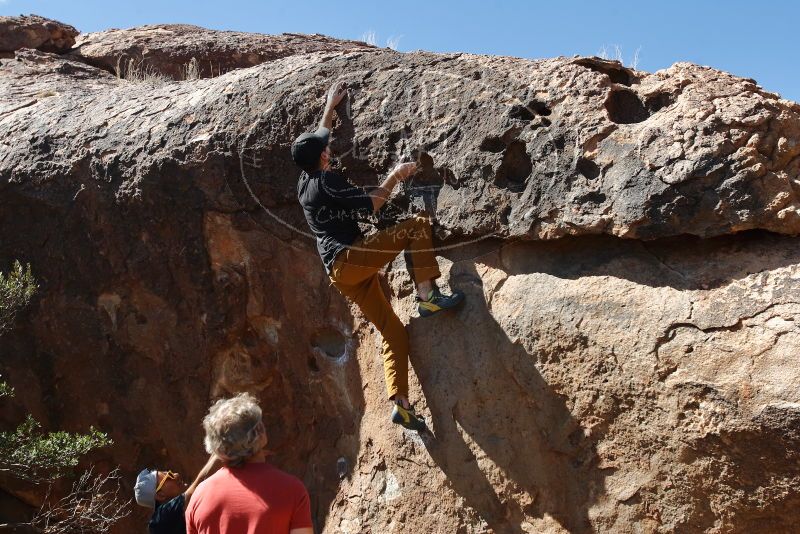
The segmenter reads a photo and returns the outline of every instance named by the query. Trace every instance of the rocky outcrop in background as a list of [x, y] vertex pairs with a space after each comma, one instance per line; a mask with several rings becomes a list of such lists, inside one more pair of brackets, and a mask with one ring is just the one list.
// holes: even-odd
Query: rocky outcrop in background
[[79, 35], [75, 48], [68, 54], [76, 59], [112, 72], [124, 71], [131, 61], [164, 76], [177, 80], [185, 79], [189, 62], [195, 62], [199, 77], [212, 77], [239, 68], [249, 67], [288, 56], [319, 51], [331, 52], [375, 48], [362, 42], [338, 40], [321, 35], [288, 34], [268, 35], [227, 31], [215, 31], [189, 25], [167, 24], [145, 26], [123, 30], [110, 30]]
[[[327, 532], [791, 532], [798, 520], [800, 372], [795, 362], [800, 342], [800, 106], [764, 91], [751, 81], [687, 62], [650, 74], [597, 58], [524, 59], [457, 54], [405, 53], [316, 36], [264, 36], [168, 26], [89, 34], [66, 54], [19, 48], [0, 70], [0, 268], [17, 258], [31, 263], [42, 286], [38, 300], [15, 331], [1, 339], [2, 372], [17, 389], [20, 405], [53, 426], [76, 430], [93, 424], [110, 433], [116, 444], [95, 458], [103, 467], [119, 464], [132, 476], [143, 465], [173, 466], [191, 474], [202, 465], [200, 420], [212, 399], [246, 389], [262, 398], [276, 462], [302, 478], [311, 490], [316, 527]], [[399, 159], [420, 157], [424, 171], [396, 194], [388, 220], [425, 210], [434, 215], [444, 281], [467, 292], [468, 302], [460, 312], [423, 321], [413, 316], [412, 284], [400, 259], [387, 270], [386, 287], [412, 335], [412, 393], [435, 434], [427, 441], [388, 424], [379, 351], [380, 335], [330, 287], [296, 202], [290, 142], [319, 121], [325, 89], [337, 78], [348, 82], [349, 98], [340, 108], [333, 147], [351, 180], [371, 185]], [[153, 50], [151, 67], [175, 78], [175, 64], [205, 54], [217, 34], [230, 72], [199, 80], [150, 83], [119, 79], [110, 66], [122, 50]], [[142, 514], [119, 528], [125, 532], [141, 528]]]
[[55, 21], [34, 15], [15, 17], [0, 17], [0, 58], [14, 57], [14, 51], [24, 48], [36, 49], [48, 52], [59, 53], [68, 52], [75, 43], [75, 38], [79, 32], [74, 27]]

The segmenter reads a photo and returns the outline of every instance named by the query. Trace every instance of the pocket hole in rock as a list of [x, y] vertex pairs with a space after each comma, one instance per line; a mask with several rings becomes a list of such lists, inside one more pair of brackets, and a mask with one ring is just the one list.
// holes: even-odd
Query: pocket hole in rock
[[545, 104], [537, 100], [533, 100], [528, 104], [528, 108], [533, 110], [537, 114], [541, 116], [550, 116], [551, 112], [550, 108]]
[[590, 159], [584, 157], [580, 157], [577, 162], [576, 168], [579, 173], [588, 179], [592, 180], [596, 178], [600, 175], [600, 168], [595, 162]]
[[575, 198], [575, 203], [580, 204], [601, 204], [607, 199], [606, 195], [600, 192], [592, 191]]
[[512, 107], [509, 113], [509, 118], [514, 119], [528, 121], [533, 120], [535, 113], [531, 110], [525, 106], [521, 105], [517, 105]]
[[324, 327], [315, 333], [312, 339], [312, 345], [321, 351], [330, 358], [339, 360], [345, 356], [346, 344], [346, 337], [339, 331], [332, 327]]
[[530, 157], [526, 150], [525, 144], [520, 141], [515, 141], [509, 144], [503, 155], [503, 159], [495, 178], [495, 184], [500, 187], [515, 191], [520, 191], [524, 189], [526, 182], [532, 171], [532, 165]]
[[512, 206], [506, 206], [500, 211], [499, 215], [499, 219], [500, 223], [507, 226], [509, 223], [509, 218], [512, 210]]
[[[444, 184], [445, 178], [440, 169], [435, 167], [433, 158], [425, 151], [414, 154], [418, 162], [418, 168], [417, 172], [408, 183], [410, 187], [415, 188], [420, 186], [427, 187], [440, 187]], [[447, 169], [444, 170], [446, 174]]]
[[485, 138], [482, 142], [480, 146], [480, 150], [494, 153], [498, 153], [504, 150], [506, 145], [499, 137], [490, 136]]
[[649, 117], [649, 113], [640, 99], [633, 91], [628, 90], [618, 89], [610, 92], [604, 104], [610, 120], [618, 124], [629, 124], [641, 122], [645, 120]]
[[537, 116], [547, 116], [551, 114], [551, 111], [546, 104], [535, 99], [530, 101], [527, 105], [516, 105], [512, 107], [509, 113], [509, 118], [514, 119], [528, 121], [532, 120]]
[[673, 104], [674, 100], [673, 96], [668, 93], [658, 93], [648, 96], [645, 100], [645, 107], [651, 114], [660, 111], [660, 110]]

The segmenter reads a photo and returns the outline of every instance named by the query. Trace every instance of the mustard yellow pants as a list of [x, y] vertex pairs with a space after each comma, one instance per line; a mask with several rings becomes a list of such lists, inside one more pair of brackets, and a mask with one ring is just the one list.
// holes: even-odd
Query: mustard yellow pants
[[406, 264], [415, 282], [436, 279], [440, 274], [432, 246], [432, 231], [429, 219], [419, 216], [407, 220], [357, 241], [337, 255], [330, 277], [333, 285], [347, 298], [356, 304], [368, 320], [374, 324], [383, 337], [382, 350], [385, 378], [388, 396], [391, 400], [397, 395], [408, 396], [408, 368], [409, 342], [405, 327], [393, 310], [380, 285], [379, 270], [394, 259], [402, 251], [406, 251]]

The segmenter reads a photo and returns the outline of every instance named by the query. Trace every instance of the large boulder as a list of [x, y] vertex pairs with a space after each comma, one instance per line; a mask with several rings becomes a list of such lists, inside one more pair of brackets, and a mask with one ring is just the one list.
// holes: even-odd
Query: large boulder
[[[537, 61], [461, 54], [402, 53], [374, 48], [302, 52], [205, 80], [149, 83], [123, 80], [73, 59], [27, 50], [0, 65], [0, 155], [0, 269], [16, 258], [31, 263], [42, 289], [18, 328], [0, 340], [1, 372], [17, 387], [19, 403], [50, 426], [77, 429], [93, 424], [109, 432], [116, 445], [93, 458], [105, 465], [120, 464], [131, 477], [141, 465], [171, 466], [191, 472], [202, 466], [200, 419], [212, 399], [246, 389], [262, 399], [276, 462], [304, 479], [311, 492], [317, 529], [327, 532], [782, 532], [797, 525], [800, 499], [800, 377], [793, 359], [800, 348], [800, 199], [800, 106], [763, 91], [752, 81], [684, 62], [652, 75], [597, 58], [557, 58]], [[353, 181], [372, 185], [400, 159], [419, 158], [424, 171], [397, 194], [380, 225], [425, 209], [435, 220], [444, 281], [469, 296], [462, 311], [429, 319], [415, 319], [412, 284], [401, 259], [389, 266], [385, 281], [392, 303], [409, 327], [413, 350], [412, 398], [427, 417], [434, 435], [425, 439], [389, 425], [379, 350], [381, 336], [329, 284], [295, 199], [296, 171], [287, 150], [293, 138], [319, 121], [326, 88], [336, 79], [348, 81], [350, 98], [339, 109], [333, 148]], [[123, 526], [132, 530], [143, 514]]]
[[343, 52], [349, 50], [375, 48], [362, 42], [335, 39], [321, 35], [309, 35], [286, 33], [279, 35], [268, 35], [229, 31], [216, 31], [191, 25], [177, 24], [158, 24], [125, 29], [114, 29], [98, 32], [81, 34], [71, 55], [97, 67], [125, 76], [131, 68], [143, 70], [177, 80], [182, 80], [188, 77], [213, 77], [238, 68], [249, 67], [291, 55], [317, 51]]
[[48, 52], [63, 53], [69, 50], [75, 44], [75, 38], [79, 32], [72, 26], [36, 15], [18, 16], [19, 17], [0, 16], [0, 57], [11, 57], [14, 51], [24, 48], [36, 49]]

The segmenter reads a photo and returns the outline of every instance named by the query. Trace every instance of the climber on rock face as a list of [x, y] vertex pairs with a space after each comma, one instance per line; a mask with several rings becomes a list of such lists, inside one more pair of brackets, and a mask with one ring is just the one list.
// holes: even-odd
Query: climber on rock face
[[332, 284], [347, 298], [358, 305], [364, 315], [382, 333], [385, 380], [389, 399], [393, 401], [391, 420], [407, 429], [423, 430], [425, 426], [408, 401], [408, 364], [409, 342], [405, 327], [393, 310], [380, 286], [379, 271], [405, 250], [406, 265], [416, 284], [418, 311], [423, 318], [458, 305], [464, 298], [462, 293], [442, 294], [435, 282], [440, 274], [432, 246], [431, 221], [419, 215], [364, 237], [357, 223], [383, 207], [395, 186], [417, 172], [416, 163], [403, 163], [394, 168], [380, 185], [369, 192], [351, 183], [341, 174], [331, 169], [330, 132], [335, 108], [347, 95], [345, 83], [335, 83], [328, 92], [325, 109], [318, 128], [314, 133], [304, 133], [295, 140], [291, 149], [293, 160], [302, 170], [298, 183], [298, 198], [309, 226], [316, 239], [317, 248]]

